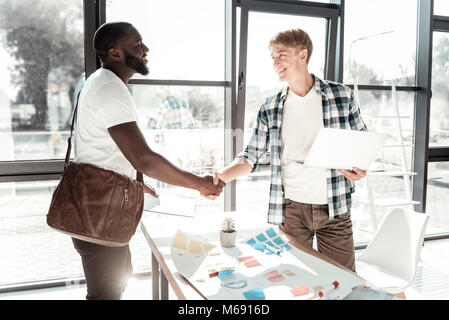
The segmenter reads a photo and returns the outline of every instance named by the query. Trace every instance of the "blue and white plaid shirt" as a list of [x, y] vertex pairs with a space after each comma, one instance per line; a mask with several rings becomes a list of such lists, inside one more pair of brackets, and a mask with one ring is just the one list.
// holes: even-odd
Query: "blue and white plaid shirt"
[[[251, 140], [243, 152], [237, 155], [246, 159], [253, 167], [252, 172], [257, 171], [259, 167], [259, 160], [270, 150], [271, 178], [270, 194], [268, 214], [268, 222], [274, 224], [283, 224], [285, 207], [284, 200], [284, 188], [282, 178], [282, 169], [281, 165], [282, 151], [281, 134], [283, 109], [288, 91], [288, 86], [275, 95], [266, 99], [259, 110], [256, 123]], [[312, 74], [315, 80], [313, 89], [322, 96], [323, 120], [325, 128], [335, 128], [368, 131], [360, 115], [360, 111], [350, 88], [338, 83], [322, 80]], [[351, 207], [351, 195], [355, 189], [355, 184], [346, 178], [335, 169], [327, 169], [327, 180], [329, 215], [329, 219], [333, 219], [347, 213]]]

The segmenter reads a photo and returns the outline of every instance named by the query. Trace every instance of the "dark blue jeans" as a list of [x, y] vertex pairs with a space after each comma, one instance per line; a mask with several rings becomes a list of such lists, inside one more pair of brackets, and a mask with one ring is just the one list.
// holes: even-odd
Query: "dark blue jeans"
[[119, 300], [126, 287], [127, 280], [132, 276], [133, 270], [131, 260], [131, 253], [128, 245], [121, 247], [107, 247], [84, 241], [77, 239], [71, 238], [75, 248], [81, 257], [87, 286], [87, 291], [86, 300]]

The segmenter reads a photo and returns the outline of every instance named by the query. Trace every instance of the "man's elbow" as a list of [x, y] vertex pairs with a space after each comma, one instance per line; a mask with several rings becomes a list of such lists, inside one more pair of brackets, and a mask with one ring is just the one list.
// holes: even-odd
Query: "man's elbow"
[[156, 157], [156, 153], [149, 151], [137, 157], [134, 161], [133, 165], [136, 170], [140, 172], [146, 172], [148, 173], [154, 170], [155, 166], [157, 163]]

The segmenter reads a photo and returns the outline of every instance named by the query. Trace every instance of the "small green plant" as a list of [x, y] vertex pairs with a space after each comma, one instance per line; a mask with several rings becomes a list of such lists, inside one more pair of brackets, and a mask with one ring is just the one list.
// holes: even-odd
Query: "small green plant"
[[235, 224], [233, 219], [229, 217], [226, 217], [223, 222], [223, 232], [227, 233], [231, 233], [236, 231], [235, 228]]

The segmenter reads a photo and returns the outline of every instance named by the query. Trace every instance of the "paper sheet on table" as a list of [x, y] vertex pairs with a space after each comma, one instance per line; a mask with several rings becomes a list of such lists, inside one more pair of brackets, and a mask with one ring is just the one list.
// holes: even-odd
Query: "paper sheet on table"
[[170, 247], [172, 260], [179, 273], [187, 278], [191, 277], [197, 270], [208, 254], [215, 246], [200, 237], [196, 237], [182, 231], [178, 230], [171, 240]]
[[196, 211], [197, 199], [195, 195], [173, 194], [165, 192], [164, 193], [160, 193], [158, 198], [145, 194], [144, 201], [144, 210], [158, 213], [190, 217], [194, 217]]
[[351, 170], [354, 166], [363, 170], [368, 170], [370, 165], [379, 153], [387, 137], [384, 133], [351, 130], [327, 128], [323, 128], [319, 132], [315, 139], [309, 152], [304, 161], [304, 166], [313, 167], [318, 167], [334, 169], [344, 169]]

